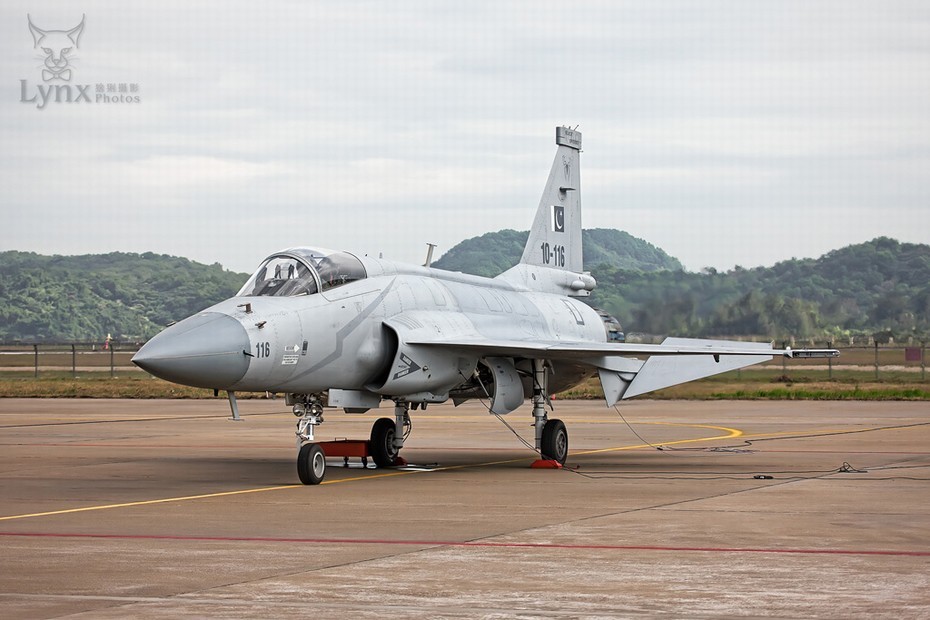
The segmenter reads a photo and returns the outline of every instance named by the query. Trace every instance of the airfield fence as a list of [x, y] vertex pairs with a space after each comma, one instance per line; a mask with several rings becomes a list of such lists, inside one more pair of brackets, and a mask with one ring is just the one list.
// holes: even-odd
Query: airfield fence
[[[907, 377], [909, 381], [927, 381], [926, 363], [927, 359], [926, 343], [904, 345], [900, 343], [842, 346], [827, 342], [798, 341], [775, 342], [776, 347], [791, 346], [795, 348], [836, 348], [840, 350], [840, 358], [790, 359], [779, 357], [742, 372], [768, 372], [776, 376], [788, 376], [805, 371], [818, 372], [830, 380], [852, 372], [864, 379], [872, 378], [879, 380]], [[43, 343], [0, 343], [0, 376], [48, 376], [97, 377], [106, 372], [112, 377], [122, 374], [145, 372], [131, 364], [131, 358], [144, 343], [111, 341], [107, 343], [73, 342]], [[648, 342], [661, 339], [630, 333], [629, 342]]]
[[143, 343], [125, 343], [111, 341], [103, 343], [75, 342], [40, 343], [0, 343], [0, 373], [7, 375], [16, 375], [31, 374], [38, 379], [39, 375], [70, 373], [74, 378], [93, 373], [92, 377], [107, 372], [114, 378], [118, 372], [143, 372], [131, 363], [131, 358], [141, 347]]

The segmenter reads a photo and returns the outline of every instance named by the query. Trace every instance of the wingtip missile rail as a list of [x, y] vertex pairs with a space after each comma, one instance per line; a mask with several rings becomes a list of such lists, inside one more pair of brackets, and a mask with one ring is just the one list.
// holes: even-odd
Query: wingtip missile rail
[[798, 359], [831, 358], [839, 357], [840, 353], [837, 349], [798, 349], [794, 350], [787, 346], [783, 354], [785, 358]]

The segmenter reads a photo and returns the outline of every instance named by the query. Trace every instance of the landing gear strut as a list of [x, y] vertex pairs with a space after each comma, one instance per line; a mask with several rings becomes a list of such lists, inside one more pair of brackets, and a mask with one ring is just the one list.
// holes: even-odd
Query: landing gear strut
[[297, 468], [300, 481], [306, 485], [316, 485], [321, 483], [325, 477], [326, 467], [325, 455], [322, 448], [314, 442], [314, 427], [320, 425], [323, 421], [323, 408], [320, 399], [311, 395], [292, 395], [288, 394], [288, 404], [293, 404], [293, 414], [299, 418], [296, 431], [298, 452], [297, 461]]
[[559, 466], [564, 464], [568, 455], [568, 434], [564, 423], [558, 419], [548, 419], [546, 408], [547, 403], [551, 408], [548, 395], [548, 374], [544, 360], [533, 360], [533, 410], [535, 434], [535, 445], [541, 456], [541, 462], [557, 462]]

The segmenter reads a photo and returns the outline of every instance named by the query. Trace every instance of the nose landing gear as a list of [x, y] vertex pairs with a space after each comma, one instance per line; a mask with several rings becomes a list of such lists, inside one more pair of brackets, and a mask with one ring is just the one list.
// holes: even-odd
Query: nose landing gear
[[[314, 427], [323, 423], [323, 409], [321, 401], [317, 398], [312, 396], [306, 396], [292, 403], [294, 415], [299, 417], [296, 433], [298, 450], [297, 463], [297, 470], [300, 481], [306, 485], [316, 485], [321, 483], [325, 477], [326, 469], [326, 463], [324, 451], [319, 444], [313, 443], [314, 437]], [[292, 395], [288, 395], [289, 400]]]

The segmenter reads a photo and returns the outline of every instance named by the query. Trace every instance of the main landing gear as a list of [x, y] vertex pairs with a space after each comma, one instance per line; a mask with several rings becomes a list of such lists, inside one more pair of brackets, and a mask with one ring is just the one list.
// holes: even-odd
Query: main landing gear
[[546, 408], [547, 403], [551, 406], [548, 396], [548, 375], [544, 360], [533, 360], [533, 410], [535, 434], [535, 446], [541, 457], [532, 467], [561, 467], [566, 461], [568, 454], [568, 434], [564, 423], [558, 419], [548, 419]]
[[[320, 399], [314, 396], [298, 395], [288, 395], [289, 399], [293, 399], [293, 414], [299, 418], [296, 431], [298, 451], [297, 460], [297, 469], [300, 482], [306, 485], [318, 485], [324, 480], [326, 469], [326, 454], [320, 444], [314, 442], [314, 427], [323, 423], [323, 407]], [[380, 418], [373, 423], [367, 450], [377, 466], [382, 468], [405, 465], [406, 461], [398, 455], [411, 428], [409, 412], [410, 403], [403, 400], [395, 400], [394, 421], [389, 418]], [[330, 447], [343, 442], [329, 442]], [[361, 445], [366, 442], [354, 442]]]
[[395, 400], [395, 419], [385, 418], [380, 418], [373, 424], [370, 437], [370, 447], [371, 455], [376, 465], [382, 468], [394, 466], [405, 465], [406, 461], [399, 455], [399, 451], [403, 447], [405, 438], [409, 434], [411, 423], [409, 415], [410, 403], [402, 400]]
[[[533, 360], [533, 411], [536, 449], [541, 456], [532, 467], [558, 468], [564, 465], [568, 455], [569, 443], [567, 429], [561, 420], [548, 418], [546, 407], [551, 405], [548, 395], [548, 369], [544, 360]], [[323, 408], [321, 399], [315, 395], [300, 395], [288, 394], [288, 404], [293, 404], [293, 412], [298, 418], [296, 435], [298, 448], [297, 465], [298, 475], [302, 483], [308, 485], [320, 484], [326, 476], [326, 455], [323, 447], [314, 442], [314, 427], [323, 423]], [[365, 449], [379, 468], [405, 465], [406, 461], [398, 455], [410, 431], [411, 423], [409, 413], [410, 403], [402, 399], [396, 399], [393, 418], [379, 418], [373, 424], [368, 442], [353, 442]]]

